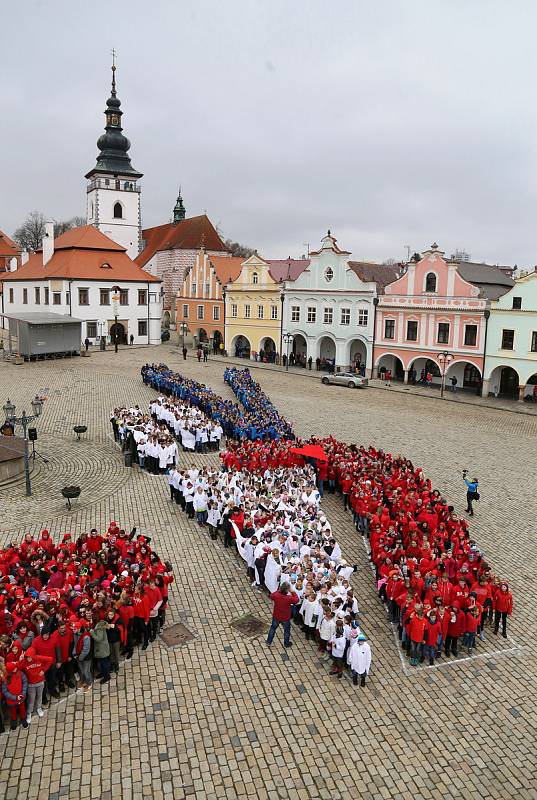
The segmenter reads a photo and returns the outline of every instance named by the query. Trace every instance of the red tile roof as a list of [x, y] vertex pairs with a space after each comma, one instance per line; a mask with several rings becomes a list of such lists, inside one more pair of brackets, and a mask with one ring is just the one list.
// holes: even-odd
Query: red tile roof
[[142, 235], [145, 245], [143, 251], [137, 256], [136, 261], [140, 266], [144, 266], [158, 251], [173, 249], [181, 249], [196, 250], [203, 246], [207, 251], [221, 251], [226, 252], [226, 247], [206, 214], [182, 220], [177, 223], [170, 223], [143, 230]]
[[295, 281], [299, 276], [310, 264], [310, 259], [297, 259], [287, 258], [289, 259], [267, 260], [270, 267], [270, 273], [274, 280], [278, 282], [283, 281]]
[[[159, 279], [145, 271], [127, 255], [126, 249], [92, 226], [84, 226], [70, 230], [54, 241], [54, 253], [48, 263], [44, 266], [41, 252], [32, 255], [27, 262], [16, 271], [9, 274], [3, 281], [43, 280], [53, 278], [111, 281], [123, 282], [128, 281], [158, 283]], [[102, 266], [106, 263], [110, 268]]]
[[367, 282], [375, 282], [377, 286], [377, 294], [383, 294], [386, 286], [396, 280], [400, 277], [400, 268], [396, 265], [385, 265], [372, 262], [362, 262], [348, 261], [349, 268], [353, 270], [362, 281]]
[[0, 257], [8, 257], [19, 256], [21, 252], [20, 246], [12, 240], [4, 233], [0, 229]]
[[246, 259], [242, 257], [211, 256], [210, 261], [221, 284], [224, 286], [228, 283], [233, 281], [240, 275], [242, 264]]

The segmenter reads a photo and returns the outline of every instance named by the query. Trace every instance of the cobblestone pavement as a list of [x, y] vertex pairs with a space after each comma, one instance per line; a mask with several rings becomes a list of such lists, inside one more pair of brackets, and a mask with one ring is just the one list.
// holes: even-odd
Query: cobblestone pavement
[[[183, 622], [196, 636], [187, 646], [168, 650], [160, 641], [125, 664], [112, 684], [67, 697], [27, 730], [0, 736], [0, 797], [51, 800], [61, 798], [245, 798], [315, 800], [359, 798], [537, 798], [535, 684], [535, 598], [537, 497], [535, 491], [537, 418], [397, 393], [324, 387], [312, 378], [258, 370], [255, 377], [300, 434], [325, 433], [403, 453], [419, 464], [460, 511], [465, 497], [460, 470], [466, 466], [481, 479], [482, 495], [474, 525], [477, 540], [514, 591], [516, 612], [506, 641], [488, 634], [476, 657], [432, 668], [412, 669], [404, 663], [375, 592], [366, 552], [337, 496], [323, 501], [348, 559], [359, 566], [353, 581], [373, 650], [373, 671], [365, 690], [328, 676], [328, 666], [297, 633], [291, 651], [278, 645], [268, 650], [261, 639], [244, 639], [229, 623], [248, 611], [268, 622], [271, 608], [267, 598], [252, 591], [235, 556], [214, 543], [170, 503], [165, 479], [125, 468], [109, 433], [108, 413], [114, 405], [133, 401], [145, 406], [152, 395], [138, 377], [142, 360], [166, 361], [229, 396], [222, 379], [222, 362], [183, 362], [168, 344], [153, 350], [97, 354], [87, 359], [19, 366], [0, 364], [0, 399], [9, 395], [19, 410], [38, 391], [48, 395], [39, 425], [38, 449], [51, 463], [37, 460], [32, 476], [34, 495], [28, 500], [20, 481], [0, 491], [0, 543], [47, 526], [57, 537], [118, 519], [151, 534], [158, 552], [175, 563], [176, 576], [167, 623]], [[59, 492], [66, 483], [80, 483], [82, 496], [69, 513]], [[73, 425], [88, 424], [86, 439], [77, 443]]]

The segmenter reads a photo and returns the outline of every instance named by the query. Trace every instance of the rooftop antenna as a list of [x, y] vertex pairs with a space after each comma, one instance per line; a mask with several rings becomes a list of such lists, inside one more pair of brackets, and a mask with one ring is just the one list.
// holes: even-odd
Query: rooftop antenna
[[310, 244], [308, 243], [303, 243], [303, 247], [304, 245], [307, 249], [307, 256], [309, 259], [310, 249]]
[[404, 245], [404, 246], [407, 252], [407, 262], [411, 261], [410, 260], [410, 251], [411, 249], [409, 245]]

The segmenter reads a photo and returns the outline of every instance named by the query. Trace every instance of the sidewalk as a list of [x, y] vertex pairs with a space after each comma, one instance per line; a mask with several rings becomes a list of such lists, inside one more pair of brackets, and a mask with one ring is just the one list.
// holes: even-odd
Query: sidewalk
[[[381, 379], [370, 379], [368, 389], [416, 395], [440, 402], [447, 402], [472, 406], [533, 416], [537, 416], [537, 404], [532, 404], [511, 400], [479, 397], [471, 392], [460, 390], [454, 393], [450, 388], [446, 387], [443, 398], [440, 397], [440, 387], [428, 388], [395, 382], [388, 388]], [[208, 358], [212, 362], [221, 362], [234, 365], [243, 368], [265, 370], [292, 375], [298, 375], [319, 381], [324, 373], [297, 367], [291, 367], [287, 370], [283, 367], [274, 364], [262, 363], [246, 359], [212, 355]], [[194, 352], [189, 351], [188, 358], [197, 358]], [[182, 357], [181, 350], [177, 349], [178, 354]]]

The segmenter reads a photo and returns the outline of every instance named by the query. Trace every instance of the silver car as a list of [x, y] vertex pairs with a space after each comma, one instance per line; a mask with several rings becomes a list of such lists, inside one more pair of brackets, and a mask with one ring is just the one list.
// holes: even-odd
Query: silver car
[[368, 383], [368, 379], [354, 373], [344, 372], [340, 372], [323, 376], [322, 383], [326, 385], [331, 384], [336, 384], [346, 386], [349, 388], [360, 388], [367, 387]]

